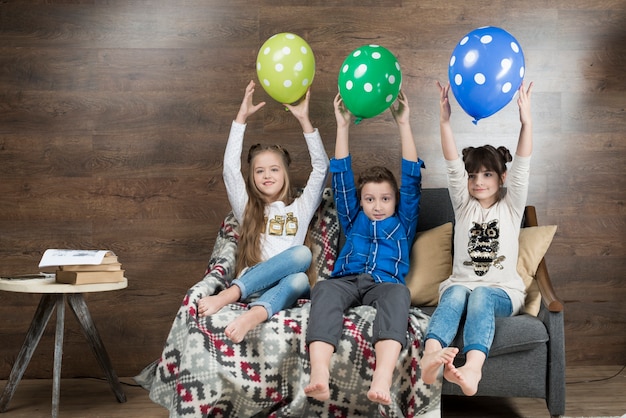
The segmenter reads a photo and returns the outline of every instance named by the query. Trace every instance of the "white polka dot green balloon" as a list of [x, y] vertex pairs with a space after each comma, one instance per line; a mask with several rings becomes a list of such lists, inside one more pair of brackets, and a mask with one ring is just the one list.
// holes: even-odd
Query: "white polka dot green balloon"
[[381, 113], [389, 107], [396, 99], [401, 87], [402, 75], [399, 63], [393, 54], [387, 49], [378, 45], [364, 45], [354, 50], [346, 57], [339, 71], [338, 80], [339, 92], [347, 109], [357, 118], [357, 123], [364, 118], [371, 118]]
[[315, 58], [310, 46], [300, 36], [290, 33], [278, 33], [267, 39], [258, 52], [256, 64], [257, 75], [261, 85], [270, 96], [280, 103], [293, 104], [303, 97], [313, 81], [315, 70]]

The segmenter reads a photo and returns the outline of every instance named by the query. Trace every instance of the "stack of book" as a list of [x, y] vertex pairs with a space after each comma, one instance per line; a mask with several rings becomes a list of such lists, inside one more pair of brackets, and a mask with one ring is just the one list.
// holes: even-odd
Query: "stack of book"
[[104, 250], [60, 250], [52, 249], [45, 252], [39, 267], [56, 267], [55, 274], [55, 279], [57, 283], [74, 284], [86, 284], [119, 282], [124, 281], [124, 271], [116, 255], [110, 251]]

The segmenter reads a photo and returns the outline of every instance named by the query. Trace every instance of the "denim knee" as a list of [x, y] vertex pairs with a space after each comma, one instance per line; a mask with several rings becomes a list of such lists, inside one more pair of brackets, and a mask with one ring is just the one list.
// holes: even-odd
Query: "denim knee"
[[479, 286], [473, 290], [468, 300], [468, 311], [479, 312], [484, 311], [488, 306], [492, 309], [488, 312], [493, 316], [508, 316], [512, 314], [512, 305], [509, 297], [504, 289], [484, 286]]
[[453, 285], [444, 291], [437, 307], [431, 318], [426, 335], [425, 339], [433, 339], [438, 340], [442, 347], [447, 347], [454, 339], [457, 333], [467, 305], [468, 296], [471, 291], [464, 286], [458, 285]]
[[453, 285], [444, 291], [437, 306], [436, 313], [439, 316], [443, 316], [448, 317], [452, 315], [460, 320], [466, 311], [469, 299], [472, 293], [470, 289], [461, 285]]
[[307, 246], [303, 245], [298, 245], [288, 249], [290, 259], [296, 264], [304, 266], [310, 266], [312, 259], [312, 252]]
[[294, 294], [301, 295], [300, 297], [304, 297], [309, 296], [310, 287], [309, 279], [306, 273], [297, 273], [289, 276], [289, 284]]
[[468, 302], [473, 305], [480, 306], [485, 306], [492, 303], [490, 299], [493, 295], [492, 288], [485, 286], [479, 286], [474, 289], [471, 294]]
[[449, 303], [453, 306], [465, 306], [468, 296], [471, 292], [470, 288], [460, 285], [452, 285], [444, 292], [441, 298], [439, 305]]
[[479, 350], [488, 356], [493, 340], [495, 333], [495, 317], [508, 316], [512, 313], [512, 305], [506, 292], [501, 288], [483, 286], [475, 288], [469, 299], [463, 338], [464, 338], [464, 353], [474, 350]]

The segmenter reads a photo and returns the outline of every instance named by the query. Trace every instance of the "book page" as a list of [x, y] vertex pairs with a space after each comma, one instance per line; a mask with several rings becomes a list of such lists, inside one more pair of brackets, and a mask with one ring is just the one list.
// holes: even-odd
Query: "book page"
[[94, 265], [101, 264], [106, 254], [113, 255], [112, 251], [104, 250], [82, 250], [60, 249], [47, 249], [44, 253], [38, 267], [46, 267], [68, 265]]

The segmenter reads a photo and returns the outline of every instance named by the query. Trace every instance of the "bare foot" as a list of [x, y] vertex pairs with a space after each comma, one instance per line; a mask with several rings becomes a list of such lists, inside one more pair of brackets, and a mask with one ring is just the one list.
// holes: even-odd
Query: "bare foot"
[[228, 338], [235, 343], [241, 343], [248, 332], [267, 319], [267, 312], [265, 308], [257, 305], [252, 307], [234, 320], [225, 328], [225, 333]]
[[391, 398], [389, 390], [383, 391], [374, 389], [373, 384], [372, 385], [367, 393], [367, 396], [370, 401], [378, 403], [384, 405], [391, 405]]
[[[367, 396], [370, 401], [385, 405], [391, 405], [391, 398], [390, 391], [393, 368], [391, 372], [387, 372], [382, 365], [377, 364], [374, 373], [370, 387], [367, 393]], [[377, 346], [377, 353], [381, 351]]]
[[425, 384], [433, 384], [437, 379], [441, 367], [445, 364], [451, 364], [459, 350], [457, 347], [447, 347], [436, 351], [428, 352], [424, 352], [423, 356], [419, 363], [421, 370], [421, 377]]
[[231, 303], [238, 301], [241, 295], [241, 292], [238, 286], [234, 285], [229, 288], [223, 290], [216, 295], [207, 296], [199, 300], [198, 305], [198, 312], [201, 317], [209, 316], [220, 311], [225, 306]]
[[329, 381], [329, 370], [320, 370], [316, 371], [312, 370], [311, 373], [311, 378], [310, 382], [304, 389], [306, 396], [311, 397], [317, 400], [321, 401], [325, 401], [330, 398]]
[[309, 344], [309, 352], [311, 367], [309, 384], [304, 389], [305, 395], [320, 401], [327, 401], [330, 397], [330, 391], [329, 387], [331, 358], [334, 352], [335, 347], [327, 342], [321, 341], [314, 341]]
[[402, 346], [399, 342], [391, 339], [384, 339], [376, 342], [374, 346], [376, 354], [376, 364], [371, 383], [367, 396], [370, 401], [385, 405], [391, 405], [391, 400], [390, 389], [392, 384], [393, 374]]
[[472, 396], [476, 394], [478, 389], [478, 385], [482, 376], [481, 368], [475, 368], [467, 365], [457, 368], [453, 364], [449, 363], [445, 365], [444, 374], [445, 379], [458, 385], [466, 396]]

